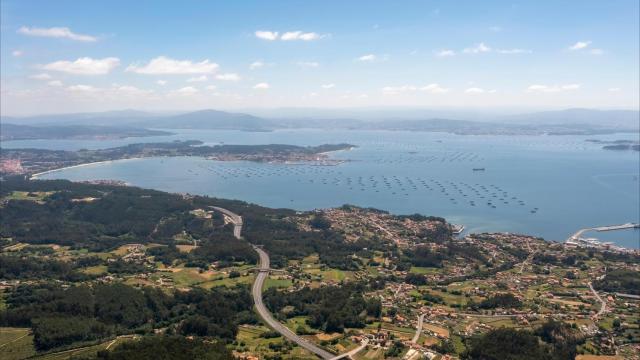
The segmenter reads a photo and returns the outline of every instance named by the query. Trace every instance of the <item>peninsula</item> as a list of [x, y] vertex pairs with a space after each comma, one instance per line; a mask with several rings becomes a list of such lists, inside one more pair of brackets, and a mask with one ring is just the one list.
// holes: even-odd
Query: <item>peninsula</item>
[[0, 173], [37, 175], [48, 171], [91, 163], [137, 158], [154, 157], [164, 157], [197, 156], [219, 161], [245, 161], [283, 163], [303, 163], [312, 162], [322, 165], [335, 165], [345, 161], [329, 159], [328, 152], [351, 149], [356, 146], [349, 144], [326, 144], [315, 146], [303, 146], [276, 144], [258, 145], [216, 145], [212, 146], [204, 145], [202, 141], [192, 140], [183, 141], [148, 143], [139, 143], [118, 147], [94, 150], [83, 149], [76, 151], [32, 149], [3, 149], [0, 158]]

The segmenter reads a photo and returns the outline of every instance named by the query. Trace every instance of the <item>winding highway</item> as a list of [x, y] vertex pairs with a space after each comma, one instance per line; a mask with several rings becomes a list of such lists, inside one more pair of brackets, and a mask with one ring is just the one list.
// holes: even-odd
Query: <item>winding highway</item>
[[[263, 303], [262, 290], [264, 283], [269, 274], [270, 260], [268, 254], [263, 250], [257, 246], [253, 246], [254, 250], [259, 254], [259, 271], [254, 282], [252, 289], [252, 294], [257, 311], [260, 316], [267, 324], [270, 327], [294, 343], [324, 359], [329, 359], [349, 357], [366, 346], [366, 341], [359, 347], [346, 354], [337, 357], [333, 354], [319, 347], [313, 343], [299, 336], [275, 319]], [[213, 209], [221, 212], [227, 216], [234, 225], [234, 237], [241, 240], [242, 223], [242, 217], [226, 209], [218, 207], [210, 207]]]

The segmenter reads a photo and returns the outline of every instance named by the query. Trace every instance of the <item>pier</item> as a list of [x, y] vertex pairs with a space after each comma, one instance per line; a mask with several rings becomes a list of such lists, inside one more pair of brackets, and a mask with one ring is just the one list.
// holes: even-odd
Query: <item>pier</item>
[[608, 246], [609, 243], [601, 243], [595, 239], [588, 239], [582, 238], [583, 233], [590, 231], [604, 232], [605, 231], [612, 231], [630, 229], [634, 229], [640, 228], [640, 223], [624, 223], [626, 224], [604, 226], [581, 229], [569, 237], [564, 243], [575, 245], [584, 245], [596, 247]]

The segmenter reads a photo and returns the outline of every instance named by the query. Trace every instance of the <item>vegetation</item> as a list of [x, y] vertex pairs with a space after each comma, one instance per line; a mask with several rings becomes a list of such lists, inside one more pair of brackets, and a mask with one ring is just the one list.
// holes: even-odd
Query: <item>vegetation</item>
[[346, 328], [360, 328], [365, 327], [366, 315], [379, 316], [381, 312], [381, 306], [379, 300], [368, 300], [363, 297], [364, 286], [356, 283], [346, 283], [340, 286], [327, 286], [314, 289], [304, 288], [294, 292], [284, 292], [271, 288], [264, 292], [264, 303], [274, 312], [280, 312], [286, 307], [292, 307], [293, 311], [287, 311], [286, 317], [304, 316], [309, 316], [308, 325], [312, 327], [329, 333], [334, 332], [341, 332]]
[[484, 300], [479, 304], [479, 308], [485, 309], [506, 308], [521, 308], [523, 305], [521, 301], [516, 297], [512, 294], [508, 293], [504, 293], [500, 294], [497, 294], [488, 298]]
[[462, 359], [473, 360], [556, 360], [573, 359], [575, 356], [575, 345], [573, 351], [573, 357], [566, 353], [564, 349], [559, 350], [552, 344], [547, 343], [530, 331], [526, 330], [519, 330], [504, 328], [500, 328], [489, 331], [483, 335], [472, 338], [469, 342], [467, 351], [462, 355]]
[[640, 278], [637, 271], [622, 269], [610, 270], [603, 279], [594, 281], [593, 285], [595, 289], [611, 292], [617, 292], [640, 295]]
[[210, 290], [194, 289], [188, 292], [173, 291], [170, 295], [154, 288], [137, 289], [120, 283], [114, 284], [101, 284], [92, 288], [84, 285], [63, 289], [55, 285], [45, 285], [39, 286], [21, 285], [6, 298], [7, 308], [0, 312], [0, 326], [24, 326], [33, 328], [35, 344], [40, 351], [71, 344], [75, 342], [99, 339], [114, 335], [137, 332], [148, 333], [153, 329], [168, 326], [176, 331], [186, 335], [193, 334], [231, 341], [236, 337], [238, 323], [255, 323], [255, 316], [252, 312], [252, 302], [248, 289], [244, 287], [228, 289], [223, 287]]
[[106, 360], [189, 360], [193, 359], [204, 360], [230, 360], [234, 358], [229, 350], [221, 342], [211, 342], [196, 338], [191, 340], [178, 336], [157, 336], [155, 337], [146, 337], [138, 341], [129, 341], [122, 344], [109, 351], [105, 350], [98, 353], [95, 359]]

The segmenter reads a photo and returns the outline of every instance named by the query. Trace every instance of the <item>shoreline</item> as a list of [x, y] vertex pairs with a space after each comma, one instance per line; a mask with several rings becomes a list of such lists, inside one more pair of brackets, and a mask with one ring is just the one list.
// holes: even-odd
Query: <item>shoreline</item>
[[127, 158], [110, 160], [106, 160], [94, 162], [85, 163], [74, 165], [53, 169], [48, 170], [36, 173], [29, 176], [29, 180], [38, 180], [40, 176], [46, 175], [48, 174], [66, 170], [94, 165], [111, 163], [116, 161], [131, 160], [142, 159], [145, 157], [137, 157], [135, 158]]
[[[258, 161], [242, 159], [227, 160], [215, 159], [205, 156], [177, 155], [179, 156], [147, 156], [107, 160], [84, 163], [57, 168], [43, 171], [29, 175], [29, 180], [36, 180], [41, 176], [61, 171], [94, 165], [112, 163], [117, 161], [153, 158], [168, 158], [191, 157], [200, 157], [207, 160], [224, 162], [237, 161], [257, 162], [273, 164], [274, 163], [279, 163], [287, 165], [302, 165], [306, 163], [303, 161], [297, 161], [293, 162], [285, 161], [280, 162], [266, 161]], [[316, 154], [319, 155], [325, 155], [328, 157], [322, 160], [310, 160], [305, 162], [311, 165], [321, 163], [324, 161], [335, 162], [331, 164], [321, 164], [321, 166], [335, 166], [347, 162], [347, 160], [337, 159], [332, 159], [328, 158], [330, 154], [336, 152], [353, 150], [355, 146], [346, 149], [332, 150]]]

